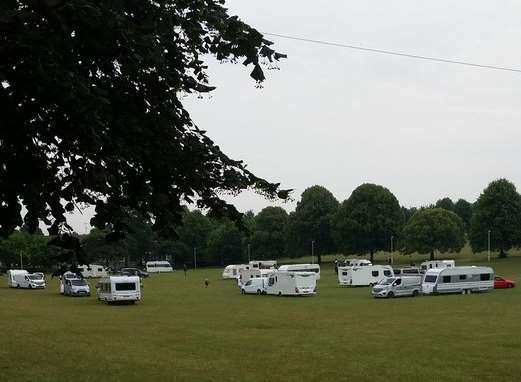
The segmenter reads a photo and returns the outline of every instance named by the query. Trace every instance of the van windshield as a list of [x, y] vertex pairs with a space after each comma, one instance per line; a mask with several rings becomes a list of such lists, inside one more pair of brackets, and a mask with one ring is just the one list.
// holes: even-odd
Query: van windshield
[[31, 280], [40, 280], [42, 279], [40, 275], [28, 275], [28, 278]]
[[87, 285], [86, 281], [84, 280], [76, 279], [78, 280], [71, 280], [71, 285], [76, 286], [83, 286]]
[[115, 286], [115, 290], [118, 291], [131, 291], [136, 290], [136, 284], [134, 283], [116, 283]]
[[394, 278], [387, 278], [382, 280], [378, 283], [381, 285], [389, 285], [393, 283], [396, 279]]
[[435, 275], [429, 275], [425, 276], [424, 282], [427, 283], [435, 283], [437, 278], [437, 276]]

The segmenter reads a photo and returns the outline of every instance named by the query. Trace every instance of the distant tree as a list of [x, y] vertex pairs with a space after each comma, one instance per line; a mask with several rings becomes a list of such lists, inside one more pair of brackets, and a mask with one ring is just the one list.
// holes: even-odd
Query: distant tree
[[404, 224], [406, 224], [409, 220], [418, 210], [416, 207], [407, 208], [402, 206], [401, 208], [403, 216], [404, 216]]
[[286, 239], [285, 232], [288, 219], [288, 214], [282, 207], [269, 207], [263, 208], [255, 218], [255, 229], [251, 238], [252, 251], [256, 259], [277, 259], [284, 256], [286, 247]]
[[406, 253], [417, 252], [421, 254], [430, 254], [430, 259], [434, 260], [436, 251], [443, 253], [450, 252], [460, 252], [465, 243], [464, 224], [460, 217], [453, 212], [442, 208], [427, 208], [418, 210], [405, 226], [403, 231], [405, 248]]
[[302, 194], [294, 212], [290, 214], [287, 231], [288, 237], [288, 252], [291, 257], [297, 257], [310, 254], [311, 246], [311, 242], [314, 241], [315, 254], [317, 255], [319, 264], [321, 261], [321, 255], [332, 252], [336, 250], [335, 244], [332, 235], [332, 220], [338, 209], [339, 203], [332, 193], [324, 187], [316, 185], [306, 189]]
[[452, 200], [448, 197], [446, 197], [437, 201], [434, 207], [437, 208], [441, 208], [451, 211], [455, 210], [454, 209], [454, 204]]
[[93, 228], [88, 235], [84, 235], [81, 239], [83, 249], [86, 255], [87, 262], [90, 263], [102, 262], [108, 265], [109, 264], [120, 265], [120, 260], [129, 256], [128, 244], [124, 239], [119, 240], [111, 238], [111, 230], [105, 229]]
[[206, 255], [203, 259], [206, 265], [220, 265], [222, 266], [230, 264], [243, 263], [244, 261], [242, 243], [243, 245], [243, 232], [240, 231], [236, 225], [229, 221], [223, 219], [210, 233], [208, 239], [208, 247]]
[[31, 234], [25, 231], [16, 231], [7, 238], [0, 240], [0, 262], [4, 264], [5, 266], [20, 265], [20, 257], [21, 255], [24, 267], [37, 267], [41, 266], [46, 267], [50, 265], [51, 260], [48, 254], [47, 245], [49, 238], [38, 234]]
[[214, 225], [208, 217], [198, 210], [189, 211], [185, 210], [182, 221], [182, 225], [177, 230], [177, 234], [178, 238], [173, 245], [173, 253], [177, 267], [181, 267], [184, 263], [191, 264], [194, 262], [194, 249], [195, 247], [199, 265], [203, 265], [207, 254], [208, 239]]
[[499, 179], [490, 183], [485, 189], [479, 197], [474, 206], [474, 212], [471, 220], [470, 241], [471, 246], [474, 252], [481, 251], [487, 249], [488, 241], [488, 232], [490, 229], [491, 243], [491, 250], [499, 250], [499, 257], [506, 257], [506, 251], [513, 247], [519, 247], [521, 244], [521, 197], [517, 191], [514, 184], [505, 179]]
[[369, 254], [372, 262], [375, 251], [380, 250], [389, 250], [391, 237], [398, 237], [402, 229], [404, 217], [403, 212], [396, 197], [385, 187], [373, 184], [362, 184], [354, 190], [350, 197], [342, 203], [335, 218], [335, 236], [339, 249], [346, 254]]
[[468, 233], [470, 230], [470, 225], [473, 212], [473, 205], [467, 201], [463, 199], [460, 198], [454, 205], [453, 213], [454, 211], [463, 221], [465, 225], [465, 231]]

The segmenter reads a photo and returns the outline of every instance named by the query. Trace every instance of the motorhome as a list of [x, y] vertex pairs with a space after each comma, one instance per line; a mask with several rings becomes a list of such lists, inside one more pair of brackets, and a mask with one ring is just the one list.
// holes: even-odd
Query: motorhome
[[274, 270], [264, 269], [241, 269], [239, 272], [239, 277], [237, 278], [238, 282], [238, 285], [242, 285], [244, 284], [249, 280], [255, 278], [261, 278], [266, 277]]
[[173, 268], [169, 262], [167, 261], [149, 261], [147, 262], [146, 263], [146, 271], [149, 273], [158, 273], [173, 272]]
[[351, 266], [338, 268], [338, 281], [341, 286], [370, 286], [376, 284], [383, 279], [394, 276], [391, 266], [381, 265], [368, 265], [359, 267]]
[[421, 263], [420, 266], [422, 272], [424, 273], [428, 270], [431, 269], [435, 269], [448, 268], [455, 267], [455, 261], [453, 260], [434, 260], [432, 261], [426, 261]]
[[285, 296], [310, 295], [315, 295], [317, 290], [316, 287], [316, 273], [312, 272], [302, 272], [280, 271], [272, 271], [269, 275], [267, 280], [266, 293], [272, 295]]
[[83, 277], [88, 278], [96, 278], [107, 277], [108, 273], [106, 269], [102, 265], [92, 264], [88, 264], [86, 265], [82, 265], [78, 266], [78, 269], [81, 273]]
[[263, 260], [261, 261], [255, 260], [251, 261], [249, 261], [249, 265], [254, 269], [275, 269], [277, 265], [277, 261], [273, 260]]
[[426, 294], [451, 293], [461, 293], [465, 294], [473, 292], [480, 292], [490, 290], [494, 288], [494, 271], [491, 267], [468, 266], [459, 266], [448, 268], [436, 268], [427, 270], [424, 276], [422, 284], [422, 292]]
[[104, 301], [110, 304], [113, 303], [130, 303], [132, 304], [136, 301], [141, 300], [141, 294], [140, 277], [136, 276], [108, 276], [110, 277], [103, 278], [99, 280], [96, 286], [97, 297], [99, 301]]
[[85, 279], [73, 278], [75, 279], [66, 279], [64, 282], [64, 295], [69, 296], [90, 296], [90, 287]]
[[241, 293], [244, 294], [266, 294], [266, 290], [268, 279], [264, 277], [260, 277], [262, 278], [253, 278], [247, 281], [246, 282], [245, 284], [241, 285]]
[[40, 275], [36, 275], [29, 273], [25, 270], [8, 270], [7, 272], [8, 286], [16, 288], [37, 289], [42, 289], [46, 287], [45, 280], [40, 277]]
[[373, 296], [378, 298], [391, 298], [397, 296], [417, 296], [421, 293], [422, 283], [422, 279], [421, 275], [415, 275], [411, 276], [405, 276], [385, 278], [373, 287], [372, 292]]
[[370, 266], [372, 265], [371, 261], [364, 259], [348, 259], [347, 261], [346, 259], [346, 264], [345, 266], [357, 267]]
[[304, 272], [312, 272], [316, 273], [316, 279], [320, 281], [320, 265], [316, 264], [293, 264], [291, 265], [282, 265], [277, 269], [280, 271]]
[[250, 269], [250, 265], [246, 264], [234, 264], [232, 265], [227, 265], [224, 269], [222, 274], [222, 278], [225, 279], [238, 279], [240, 270], [245, 269]]

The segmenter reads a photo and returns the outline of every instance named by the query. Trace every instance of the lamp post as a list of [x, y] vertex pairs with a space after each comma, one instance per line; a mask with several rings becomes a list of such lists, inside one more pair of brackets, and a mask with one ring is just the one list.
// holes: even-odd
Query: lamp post
[[194, 269], [197, 269], [197, 251], [196, 247], [193, 248], [194, 258]]
[[23, 261], [22, 250], [20, 250], [20, 269], [23, 269]]
[[394, 246], [393, 245], [394, 236], [392, 235], [390, 240], [391, 248], [390, 247], [391, 253], [391, 264], [395, 263], [394, 262], [393, 255]]
[[487, 241], [488, 243], [488, 261], [490, 264], [490, 242], [491, 234], [491, 230], [488, 230]]
[[311, 250], [312, 264], [314, 264], [314, 245], [315, 241], [313, 239], [311, 242]]
[[248, 262], [252, 261], [251, 260], [251, 246], [249, 242], [247, 246], [248, 258]]

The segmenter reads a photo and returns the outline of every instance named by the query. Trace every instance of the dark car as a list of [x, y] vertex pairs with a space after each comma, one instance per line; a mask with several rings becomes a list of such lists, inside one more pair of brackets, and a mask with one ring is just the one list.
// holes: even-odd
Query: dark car
[[146, 272], [137, 268], [122, 268], [119, 273], [122, 275], [133, 276], [138, 276], [142, 278], [145, 278], [149, 276], [148, 272]]

